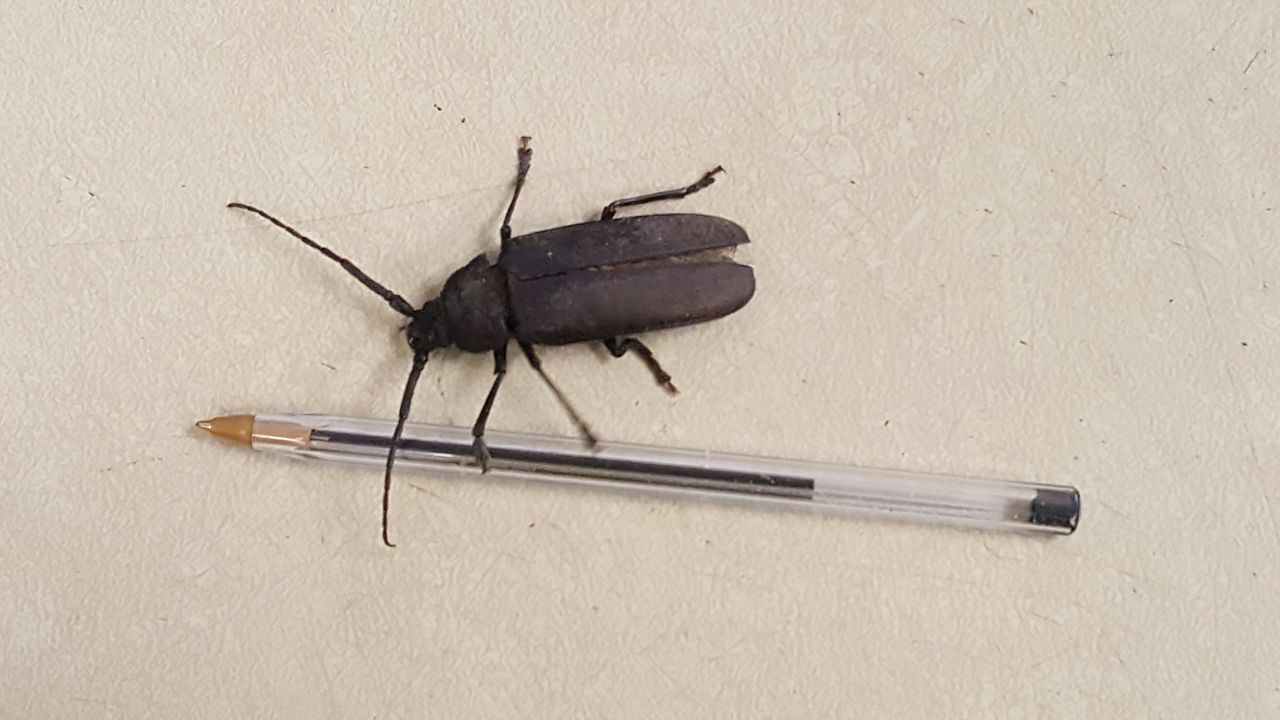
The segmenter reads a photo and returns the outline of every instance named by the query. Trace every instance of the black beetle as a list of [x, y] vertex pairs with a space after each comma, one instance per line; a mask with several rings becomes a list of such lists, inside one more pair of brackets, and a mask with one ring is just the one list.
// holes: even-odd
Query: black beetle
[[513, 194], [500, 229], [501, 253], [492, 265], [483, 253], [449, 276], [439, 296], [417, 309], [399, 295], [379, 284], [350, 262], [260, 209], [234, 201], [227, 206], [255, 213], [336, 262], [408, 319], [406, 340], [414, 353], [387, 459], [383, 493], [382, 540], [391, 548], [387, 530], [391, 471], [417, 382], [431, 351], [453, 345], [466, 352], [493, 352], [495, 378], [472, 430], [475, 456], [484, 471], [488, 469], [489, 454], [483, 438], [486, 423], [506, 370], [506, 345], [514, 339], [536, 372], [541, 376], [589, 443], [596, 443], [592, 432], [543, 369], [533, 346], [601, 341], [615, 358], [634, 350], [644, 362], [660, 386], [675, 394], [670, 377], [635, 334], [708, 321], [730, 314], [744, 306], [753, 296], [755, 285], [752, 268], [729, 261], [724, 253], [749, 241], [742, 227], [722, 218], [688, 213], [614, 218], [620, 208], [687, 196], [712, 184], [721, 167], [716, 167], [689, 186], [616, 200], [604, 207], [599, 220], [512, 237], [510, 220], [532, 160], [528, 137], [522, 137], [517, 153], [518, 165]]

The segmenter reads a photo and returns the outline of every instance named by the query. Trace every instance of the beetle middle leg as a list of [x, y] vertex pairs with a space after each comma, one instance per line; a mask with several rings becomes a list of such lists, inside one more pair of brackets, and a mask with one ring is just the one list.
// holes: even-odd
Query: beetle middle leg
[[724, 172], [723, 166], [716, 166], [692, 184], [683, 187], [651, 193], [633, 197], [619, 199], [610, 203], [603, 209], [600, 220], [611, 220], [622, 207], [630, 207], [663, 200], [683, 198], [709, 186], [714, 182], [716, 174]]
[[484, 438], [485, 428], [495, 399], [506, 373], [507, 350], [505, 346], [494, 351], [494, 380], [482, 408], [472, 429], [473, 441], [473, 450], [476, 462], [480, 465], [483, 473], [488, 472], [491, 456]]
[[512, 232], [510, 224], [514, 208], [530, 168], [532, 151], [528, 145], [531, 138], [523, 135], [520, 139], [520, 144], [517, 152], [518, 162], [517, 174], [513, 194], [505, 214], [503, 223], [500, 229], [501, 246], [505, 250], [511, 238]]
[[678, 394], [678, 390], [671, 381], [671, 377], [660, 365], [649, 348], [637, 338], [631, 337], [605, 339], [602, 342], [614, 358], [622, 358], [629, 350], [635, 352], [647, 366], [657, 383], [672, 395]]
[[548, 386], [564, 409], [568, 413], [583, 437], [591, 446], [595, 446], [598, 442], [589, 427], [573, 407], [564, 394], [545, 372], [531, 343], [520, 341], [519, 345], [530, 364]]

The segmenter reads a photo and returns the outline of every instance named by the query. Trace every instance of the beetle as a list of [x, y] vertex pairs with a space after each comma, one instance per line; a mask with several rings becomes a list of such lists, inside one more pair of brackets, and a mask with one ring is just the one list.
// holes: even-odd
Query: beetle
[[719, 165], [688, 186], [615, 200], [605, 206], [597, 220], [512, 237], [511, 218], [531, 165], [530, 137], [520, 137], [514, 189], [500, 229], [500, 254], [492, 264], [483, 252], [447, 278], [439, 295], [417, 308], [364, 273], [355, 264], [264, 211], [237, 201], [226, 206], [256, 214], [335, 262], [409, 320], [404, 328], [413, 358], [387, 455], [382, 502], [382, 542], [389, 547], [388, 516], [391, 473], [417, 383], [431, 352], [452, 346], [471, 353], [492, 353], [495, 377], [472, 429], [474, 458], [485, 473], [491, 457], [484, 440], [486, 423], [507, 370], [507, 346], [513, 340], [588, 442], [595, 445], [595, 435], [545, 370], [533, 346], [601, 342], [615, 359], [633, 351], [645, 364], [657, 383], [672, 395], [678, 391], [649, 348], [635, 334], [700, 323], [726, 316], [746, 305], [756, 291], [753, 269], [727, 259], [727, 252], [749, 241], [744, 228], [724, 218], [695, 214], [670, 214], [615, 217], [618, 209], [684, 197], [710, 186], [724, 169]]

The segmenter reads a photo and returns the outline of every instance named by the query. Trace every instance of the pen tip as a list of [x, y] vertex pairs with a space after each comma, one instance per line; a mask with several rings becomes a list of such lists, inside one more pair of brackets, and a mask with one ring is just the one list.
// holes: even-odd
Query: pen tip
[[196, 422], [194, 427], [209, 433], [214, 436], [234, 443], [251, 446], [253, 439], [254, 415], [235, 415], [231, 416], [222, 416]]

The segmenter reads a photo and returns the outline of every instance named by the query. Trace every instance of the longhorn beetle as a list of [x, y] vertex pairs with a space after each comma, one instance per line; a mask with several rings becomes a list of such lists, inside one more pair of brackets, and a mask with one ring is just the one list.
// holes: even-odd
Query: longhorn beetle
[[631, 351], [638, 355], [660, 386], [673, 395], [677, 390], [648, 347], [633, 335], [649, 331], [699, 323], [728, 315], [744, 306], [755, 293], [753, 269], [727, 260], [725, 253], [749, 240], [743, 228], [726, 219], [698, 214], [667, 214], [616, 218], [618, 209], [687, 196], [712, 184], [723, 168], [718, 166], [688, 186], [615, 200], [604, 207], [598, 220], [513, 237], [509, 222], [529, 170], [532, 153], [527, 136], [520, 138], [514, 189], [500, 229], [501, 251], [493, 264], [482, 253], [449, 276], [440, 293], [417, 309], [342, 257], [264, 211], [236, 201], [227, 206], [257, 214], [335, 262], [409, 320], [405, 328], [413, 359], [387, 456], [382, 502], [382, 541], [390, 548], [387, 519], [392, 468], [418, 380], [431, 352], [453, 345], [466, 352], [493, 354], [494, 379], [472, 430], [475, 461], [487, 472], [490, 456], [484, 440], [485, 426], [507, 368], [507, 345], [513, 340], [590, 444], [597, 443], [591, 430], [543, 368], [533, 346], [600, 341], [615, 359]]

